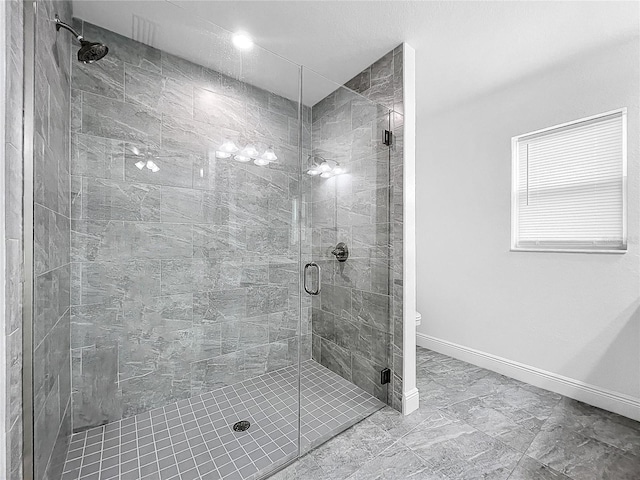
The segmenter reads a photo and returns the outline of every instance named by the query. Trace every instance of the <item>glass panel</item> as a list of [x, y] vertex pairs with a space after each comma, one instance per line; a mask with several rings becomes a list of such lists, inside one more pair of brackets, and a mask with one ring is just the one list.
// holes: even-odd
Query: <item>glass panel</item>
[[[69, 4], [44, 0], [38, 4], [36, 48], [35, 297], [34, 346], [35, 478], [59, 478], [64, 468], [69, 478], [99, 472], [140, 478], [156, 472], [198, 478], [210, 472], [242, 478], [261, 476], [297, 457], [299, 436], [299, 357], [310, 357], [311, 335], [300, 336], [300, 216], [299, 115], [300, 67], [257, 47], [242, 53], [232, 45], [231, 34], [168, 2], [86, 2], [74, 2], [73, 20]], [[65, 29], [55, 32], [55, 13], [89, 41], [107, 44], [109, 54], [91, 65], [77, 62], [78, 44]]]
[[303, 100], [305, 107], [303, 121], [303, 203], [307, 216], [303, 221], [303, 230], [311, 241], [310, 245], [303, 243], [303, 262], [311, 260], [321, 266], [321, 293], [313, 297], [311, 318], [312, 330], [312, 359], [301, 364], [301, 449], [304, 453], [391, 402], [389, 384], [381, 384], [381, 374], [384, 369], [392, 369], [390, 354], [392, 344], [390, 278], [390, 149], [383, 142], [384, 131], [390, 129], [390, 110], [346, 88], [339, 86], [304, 68], [303, 73]]

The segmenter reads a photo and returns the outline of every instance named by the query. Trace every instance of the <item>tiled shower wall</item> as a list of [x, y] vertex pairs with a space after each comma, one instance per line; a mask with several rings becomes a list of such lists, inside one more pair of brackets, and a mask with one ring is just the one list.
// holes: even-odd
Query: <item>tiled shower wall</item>
[[52, 20], [56, 13], [62, 18], [72, 18], [71, 3], [67, 1], [42, 1], [37, 3], [36, 22], [34, 160], [34, 309], [33, 317], [34, 437], [35, 478], [56, 478], [62, 468], [71, 430], [71, 389], [69, 339], [70, 317], [70, 178], [69, 169], [70, 97], [70, 72], [71, 38], [66, 31], [56, 32]]
[[[294, 102], [93, 25], [76, 20], [75, 26], [88, 38], [100, 40], [110, 47], [109, 55], [91, 66], [72, 62], [72, 285], [71, 336], [73, 403], [73, 430], [80, 430], [133, 415], [293, 364], [298, 360], [299, 285], [298, 244], [294, 199], [298, 196], [298, 107]], [[244, 145], [250, 140], [262, 150], [271, 145], [280, 159], [267, 168], [214, 157], [213, 151], [226, 137]], [[302, 358], [311, 358], [311, 337], [308, 333], [310, 307], [305, 307], [302, 318]], [[151, 158], [161, 168], [157, 173], [137, 168], [134, 163]]]
[[[369, 99], [372, 103], [342, 87], [316, 104], [312, 110], [312, 147], [314, 152], [327, 159], [337, 161], [347, 169], [348, 174], [328, 179], [314, 178], [312, 190], [313, 257], [323, 268], [323, 289], [313, 306], [313, 358], [400, 411], [402, 402], [402, 122], [402, 45], [347, 82], [346, 87]], [[338, 263], [330, 252], [338, 242], [345, 242], [351, 251], [346, 263]], [[382, 132], [390, 128], [394, 135], [394, 144], [390, 149], [382, 144]], [[380, 385], [380, 370], [386, 367], [392, 370], [391, 385]]]
[[4, 173], [3, 198], [0, 203], [4, 210], [4, 224], [0, 229], [3, 238], [5, 275], [2, 309], [0, 313], [0, 349], [5, 357], [6, 372], [0, 372], [6, 379], [5, 391], [0, 396], [4, 401], [0, 408], [4, 416], [4, 428], [0, 431], [7, 449], [0, 455], [5, 455], [4, 462], [0, 461], [4, 468], [0, 470], [0, 478], [16, 480], [22, 479], [22, 353], [22, 259], [23, 255], [22, 232], [22, 167], [23, 141], [22, 122], [23, 100], [22, 86], [23, 80], [23, 5], [21, 0], [13, 0], [0, 4], [3, 14], [4, 26], [2, 43], [4, 50], [0, 56], [4, 56], [5, 64], [4, 120], [5, 126], [1, 143]]

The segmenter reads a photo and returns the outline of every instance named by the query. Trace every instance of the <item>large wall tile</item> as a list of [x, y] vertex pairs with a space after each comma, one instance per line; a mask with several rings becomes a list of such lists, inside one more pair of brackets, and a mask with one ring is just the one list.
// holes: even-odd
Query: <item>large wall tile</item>
[[154, 110], [135, 104], [131, 104], [88, 93], [82, 92], [82, 132], [91, 135], [122, 140], [140, 142], [149, 142], [160, 145], [161, 123], [161, 116]]
[[124, 144], [122, 141], [76, 133], [71, 135], [71, 173], [74, 175], [80, 175], [88, 177], [104, 178], [108, 178], [116, 180], [124, 180], [124, 174], [123, 168], [124, 160]]
[[124, 82], [125, 72], [125, 64], [113, 55], [109, 54], [98, 62], [91, 64], [85, 64], [81, 62], [72, 62], [72, 83], [74, 87], [81, 90], [117, 100], [123, 100], [125, 88]]
[[129, 65], [125, 65], [124, 75], [126, 99], [129, 103], [137, 103], [171, 116], [189, 118], [193, 117], [194, 95], [192, 85], [172, 78], [153, 73], [147, 70]]
[[[108, 56], [116, 60], [152, 71], [159, 72], [161, 67], [161, 51], [152, 47], [146, 45], [132, 40], [116, 33], [100, 27], [85, 21], [86, 22], [82, 22], [83, 28], [83, 35], [92, 41], [99, 41], [106, 44], [110, 48]], [[77, 88], [75, 84], [72, 87]]]

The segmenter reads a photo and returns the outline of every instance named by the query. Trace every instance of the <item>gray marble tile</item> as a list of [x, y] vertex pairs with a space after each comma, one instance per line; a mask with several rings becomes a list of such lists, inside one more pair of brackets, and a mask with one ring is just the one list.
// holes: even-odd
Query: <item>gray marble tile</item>
[[161, 55], [162, 74], [173, 78], [182, 81], [183, 83], [200, 81], [204, 77], [203, 67], [177, 56], [169, 54], [163, 51]]
[[298, 308], [291, 308], [282, 312], [271, 313], [268, 315], [269, 333], [269, 342], [274, 342], [296, 337], [300, 331], [300, 313]]
[[117, 380], [118, 364], [118, 351], [116, 346], [110, 346], [96, 347], [84, 347], [79, 351], [80, 356], [77, 361], [75, 355], [72, 363], [73, 371], [73, 387], [72, 399], [74, 405], [73, 414], [73, 427], [75, 432], [122, 418], [121, 393], [118, 388]]
[[5, 234], [7, 238], [19, 240], [22, 236], [22, 155], [19, 149], [10, 144], [6, 144], [5, 153]]
[[90, 177], [83, 179], [82, 198], [82, 218], [93, 220], [113, 220], [159, 222], [161, 217], [161, 191], [159, 186], [137, 183], [131, 183]]
[[351, 294], [351, 289], [343, 287], [336, 287], [332, 285], [323, 285], [320, 296], [320, 300], [323, 310], [338, 316], [349, 316], [352, 311], [352, 303], [353, 297]]
[[289, 121], [288, 116], [262, 108], [256, 109], [248, 109], [245, 124], [244, 132], [250, 138], [265, 138], [264, 143], [275, 144], [290, 144], [289, 131]]
[[403, 74], [404, 70], [403, 61], [403, 44], [394, 49], [393, 54], [393, 78], [394, 98], [393, 111], [400, 113], [404, 113], [403, 92]]
[[42, 478], [44, 474], [50, 455], [54, 448], [58, 429], [60, 423], [59, 406], [59, 398], [57, 389], [50, 393], [46, 400], [44, 410], [35, 416], [34, 427], [34, 436], [38, 441], [37, 448], [34, 449], [34, 469], [36, 478]]
[[371, 65], [371, 87], [364, 93], [368, 98], [389, 108], [392, 109], [394, 105], [394, 67], [393, 63], [394, 57], [393, 52], [390, 52], [383, 57]]
[[[267, 371], [274, 371], [295, 364], [298, 358], [299, 344], [297, 337], [292, 337], [284, 341], [269, 342], [268, 348], [269, 347], [266, 366]], [[300, 354], [301, 358], [307, 359], [301, 351]]]
[[289, 294], [288, 289], [277, 285], [263, 285], [261, 286], [251, 286], [247, 287], [246, 308], [246, 312], [248, 317], [288, 310], [289, 306], [288, 296]]
[[75, 61], [71, 63], [72, 75], [72, 83], [75, 88], [87, 92], [119, 100], [124, 100], [125, 85], [124, 84], [125, 64], [120, 60], [111, 54], [112, 50], [110, 50], [109, 54], [98, 62], [87, 64]]
[[110, 49], [108, 56], [114, 59], [139, 67], [152, 71], [159, 72], [161, 64], [161, 51], [152, 47], [135, 41], [106, 29], [100, 27], [87, 22], [83, 22], [83, 32], [84, 36], [92, 41], [99, 41], [108, 45]]
[[120, 262], [89, 262], [83, 263], [81, 268], [82, 282], [81, 303], [84, 305], [101, 304], [108, 308], [122, 309], [124, 301], [139, 298], [149, 298], [160, 293], [160, 260], [133, 260]]
[[[6, 142], [16, 147], [22, 146], [22, 116], [23, 108], [22, 81], [23, 77], [22, 70], [22, 64], [20, 60], [13, 58], [7, 58], [6, 67], [6, 93], [4, 101], [6, 101], [5, 107], [6, 123]], [[37, 107], [36, 124], [36, 131], [42, 133], [47, 128], [45, 113]], [[36, 91], [37, 98], [43, 99], [46, 94], [43, 88], [37, 88]], [[41, 85], [42, 78], [39, 74], [36, 81], [38, 87]]]
[[388, 384], [384, 385], [380, 384], [380, 371], [388, 365], [384, 364], [376, 364], [371, 361], [356, 354], [351, 354], [352, 379], [353, 383], [380, 400], [386, 402], [388, 393]]
[[34, 295], [34, 345], [39, 345], [65, 312], [69, 304], [69, 284], [70, 267], [67, 265], [62, 267], [52, 270], [35, 278]]
[[204, 122], [215, 126], [219, 128], [225, 128], [236, 131], [243, 131], [246, 127], [246, 99], [229, 96], [214, 92], [208, 89], [196, 88], [194, 91], [194, 119], [200, 122]]
[[190, 229], [185, 229], [183, 225], [177, 224], [157, 224], [149, 223], [143, 224], [124, 225], [124, 235], [130, 235], [127, 238], [136, 240], [134, 242], [127, 244], [128, 250], [120, 253], [125, 259], [130, 251], [130, 257], [137, 258], [179, 258], [190, 257], [192, 254], [192, 233]]
[[160, 305], [141, 304], [133, 301], [130, 309], [131, 317], [125, 320], [123, 339], [118, 350], [118, 380], [121, 382], [125, 380], [144, 376], [159, 377], [180, 370], [188, 370], [189, 352], [192, 352], [196, 340], [190, 328], [192, 323], [190, 319], [186, 319], [188, 312], [187, 300], [177, 295], [170, 298], [163, 298]]
[[418, 479], [425, 480], [445, 480], [449, 477], [437, 472], [432, 472], [432, 467], [409, 449], [399, 444], [395, 444], [378, 455], [349, 477], [349, 480], [399, 480], [410, 479], [414, 480]]
[[154, 73], [142, 68], [126, 65], [124, 73], [125, 90], [127, 102], [140, 104], [164, 114], [179, 117], [192, 118], [194, 110], [193, 85], [179, 80]]
[[[269, 343], [269, 332], [268, 317], [263, 315], [246, 320], [223, 322], [221, 328], [222, 354], [226, 354], [251, 348], [265, 345]], [[264, 353], [265, 361], [267, 353]]]
[[330, 341], [323, 338], [321, 341], [321, 350], [320, 363], [324, 366], [347, 380], [352, 381], [351, 356], [349, 350], [343, 348]]
[[216, 357], [222, 354], [222, 349], [221, 324], [216, 324], [203, 323], [192, 325], [190, 334], [193, 336], [193, 349], [187, 353], [187, 357], [190, 362]]
[[44, 141], [39, 135], [35, 135], [34, 142], [34, 201], [54, 211], [58, 211], [58, 159]]
[[198, 294], [194, 294], [194, 321], [201, 322], [218, 322], [234, 320], [243, 320], [246, 316], [246, 290], [243, 288], [228, 290], [223, 290]]
[[244, 351], [239, 351], [202, 361], [191, 363], [191, 396], [208, 392], [212, 390], [244, 380]]
[[393, 444], [394, 440], [378, 427], [372, 424], [360, 423], [349, 429], [313, 451], [310, 455], [328, 476], [333, 479], [343, 479], [348, 477], [375, 456]]
[[251, 378], [256, 377], [265, 373], [268, 371], [268, 360], [271, 349], [271, 345], [265, 343], [264, 345], [244, 349], [244, 378]]
[[[298, 103], [294, 101], [275, 94], [268, 91], [268, 108], [272, 111], [289, 116], [293, 119], [298, 119]], [[307, 116], [311, 112], [307, 110]]]
[[204, 223], [206, 214], [202, 191], [184, 188], [167, 187], [163, 185], [162, 190], [161, 217], [163, 222], [178, 223]]
[[554, 425], [561, 425], [587, 437], [595, 439], [636, 455], [640, 455], [640, 423], [613, 413], [564, 397], [557, 405], [545, 425], [545, 429], [550, 428]]
[[6, 271], [6, 284], [5, 298], [6, 306], [5, 315], [6, 321], [4, 333], [8, 336], [22, 327], [22, 305], [23, 259], [22, 241], [17, 239], [7, 239], [5, 243], [6, 247], [5, 259]]
[[276, 473], [270, 477], [273, 480], [297, 480], [301, 479], [310, 480], [330, 480], [334, 477], [327, 476], [310, 454], [306, 455], [288, 467]]
[[509, 480], [568, 480], [569, 478], [547, 466], [540, 463], [525, 455], [521, 459], [509, 478]]
[[453, 421], [441, 413], [434, 413], [408, 434], [400, 441], [433, 466], [433, 471], [441, 473], [451, 478], [487, 478], [506, 479], [514, 468], [520, 458], [521, 454], [464, 423]]
[[318, 336], [320, 335], [312, 334], [312, 359], [317, 362], [321, 364], [321, 350], [322, 338], [322, 337]]
[[344, 86], [356, 92], [361, 93], [365, 92], [370, 88], [371, 84], [371, 68], [369, 67], [354, 77], [350, 80], [346, 82]]
[[363, 421], [369, 422], [374, 424], [385, 431], [389, 435], [393, 438], [398, 439], [404, 436], [432, 415], [436, 410], [436, 408], [421, 404], [419, 409], [408, 415], [404, 415], [400, 412], [390, 407], [386, 407], [376, 412]]
[[109, 308], [102, 304], [90, 304], [88, 305], [77, 305], [71, 307], [71, 328], [70, 347], [73, 349], [95, 346], [97, 347], [117, 345], [123, 333], [122, 318], [122, 312], [120, 308]]
[[502, 400], [510, 406], [524, 410], [540, 420], [546, 420], [551, 414], [555, 406], [559, 403], [561, 396], [555, 393], [540, 389], [533, 386], [524, 384], [520, 385], [517, 384], [508, 388], [504, 389], [501, 393]]
[[115, 139], [142, 143], [150, 142], [156, 145], [160, 145], [161, 119], [158, 113], [153, 110], [138, 105], [130, 104], [83, 92], [82, 111], [82, 132], [90, 135]]
[[7, 379], [6, 386], [7, 390], [6, 419], [8, 425], [13, 425], [22, 417], [22, 368], [23, 364], [22, 357], [22, 329], [18, 328], [9, 335], [5, 336], [6, 351], [2, 353], [6, 356], [7, 374]]
[[71, 106], [71, 118], [70, 129], [72, 133], [81, 133], [82, 129], [82, 91], [74, 88], [72, 88], [70, 102]]
[[466, 400], [449, 406], [443, 409], [444, 412], [467, 423], [518, 451], [525, 452], [539, 431], [543, 422], [522, 410], [516, 410], [510, 409], [508, 404], [502, 404], [502, 398], [489, 399], [484, 397]]
[[[124, 177], [126, 181], [189, 188], [193, 186], [195, 169], [202, 161], [202, 156], [189, 151], [168, 149], [143, 144], [125, 143], [124, 154]], [[141, 161], [147, 162], [150, 158], [159, 167], [159, 171], [154, 172], [146, 168], [140, 169], [135, 164]]]
[[427, 378], [418, 378], [417, 383], [417, 387], [420, 392], [420, 403], [431, 407], [442, 408], [477, 396], [475, 394], [467, 391], [460, 391], [452, 389], [449, 389]]
[[7, 457], [10, 463], [11, 471], [10, 480], [23, 480], [22, 469], [22, 457], [23, 441], [22, 422], [18, 421], [13, 424], [6, 437], [7, 441], [6, 445], [8, 453]]
[[335, 324], [336, 320], [334, 315], [321, 309], [313, 308], [312, 311], [312, 330], [313, 334], [328, 340], [335, 340], [336, 336], [335, 331]]
[[184, 118], [176, 118], [167, 115], [163, 115], [162, 120], [162, 147], [177, 150], [181, 150], [201, 154], [205, 152], [214, 151], [217, 147], [221, 145], [225, 138], [236, 138], [238, 134], [233, 132], [222, 129], [217, 129], [213, 126], [207, 123]]
[[573, 479], [590, 480], [610, 478], [611, 479], [634, 479], [640, 469], [640, 457], [616, 448], [592, 438], [586, 437], [566, 427], [559, 425], [548, 425], [536, 437], [527, 451], [527, 455], [559, 472], [564, 474]]
[[157, 408], [179, 400], [191, 397], [191, 372], [188, 364], [178, 361], [164, 365], [153, 374], [129, 379], [120, 383], [122, 390], [123, 418], [125, 418]]
[[352, 290], [351, 299], [352, 308], [351, 315], [359, 321], [380, 331], [386, 332], [390, 332], [390, 324], [389, 317], [390, 311], [389, 298], [387, 295], [383, 295], [356, 290]]

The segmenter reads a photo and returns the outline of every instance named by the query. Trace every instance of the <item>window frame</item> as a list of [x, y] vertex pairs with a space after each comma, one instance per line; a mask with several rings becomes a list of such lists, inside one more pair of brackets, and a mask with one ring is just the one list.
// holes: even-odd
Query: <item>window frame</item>
[[[627, 159], [627, 107], [617, 109], [567, 122], [531, 132], [512, 137], [511, 144], [511, 238], [510, 252], [576, 253], [623, 254], [628, 251], [628, 233], [627, 229], [628, 207], [628, 182]], [[618, 248], [602, 247], [578, 248], [573, 244], [567, 248], [555, 246], [549, 248], [541, 247], [517, 246], [518, 206], [518, 142], [523, 138], [540, 135], [549, 132], [608, 117], [615, 115], [620, 115], [622, 124], [622, 240], [622, 246]]]

